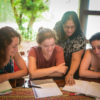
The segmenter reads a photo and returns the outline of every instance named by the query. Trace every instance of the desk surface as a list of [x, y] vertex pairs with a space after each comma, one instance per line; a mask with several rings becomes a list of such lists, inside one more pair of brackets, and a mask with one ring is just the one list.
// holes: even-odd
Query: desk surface
[[70, 93], [66, 91], [63, 91], [61, 87], [63, 87], [65, 83], [64, 80], [55, 80], [56, 84], [57, 83], [61, 90], [63, 94], [62, 96], [58, 96], [50, 97], [39, 99], [35, 99], [32, 89], [33, 88], [21, 88], [23, 87], [14, 88], [12, 89], [12, 93], [2, 96], [0, 96], [0, 100], [95, 100], [95, 98], [91, 98], [93, 97], [79, 95], [75, 96], [70, 96]]
[[63, 91], [62, 90], [63, 94], [62, 96], [49, 97], [40, 99], [35, 99], [33, 92], [31, 88], [13, 88], [12, 92], [13, 91], [11, 94], [9, 94], [4, 96], [0, 96], [0, 100], [94, 100], [96, 99], [86, 96], [69, 96], [69, 92]]

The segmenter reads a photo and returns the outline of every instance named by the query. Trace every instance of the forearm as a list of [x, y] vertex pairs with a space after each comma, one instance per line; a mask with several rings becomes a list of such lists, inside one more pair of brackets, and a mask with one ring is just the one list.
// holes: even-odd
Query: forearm
[[80, 70], [79, 74], [80, 76], [80, 77], [93, 78], [100, 78], [100, 72], [96, 72], [88, 70]]
[[72, 53], [71, 65], [70, 68], [69, 73], [73, 75], [74, 75], [77, 70], [79, 67], [81, 60], [81, 58], [83, 54], [84, 50], [82, 48], [82, 50]]
[[76, 74], [75, 73], [78, 69], [80, 64], [80, 60], [76, 61], [78, 60], [74, 60], [71, 64], [70, 69], [68, 73], [72, 75]]
[[10, 73], [5, 73], [0, 75], [0, 82], [1, 82], [11, 79], [22, 77], [26, 75], [27, 75], [27, 70], [21, 70], [16, 72]]
[[47, 76], [52, 77], [62, 77], [64, 74], [57, 72], [55, 72], [49, 75]]
[[5, 81], [9, 79], [8, 74], [0, 74], [0, 83]]
[[52, 67], [48, 68], [40, 69], [33, 70], [35, 71], [31, 70], [29, 71], [31, 79], [32, 78], [38, 78], [48, 76], [56, 72], [56, 67]]
[[28, 70], [27, 69], [23, 69], [21, 70], [20, 68], [20, 70], [13, 73], [11, 74], [15, 75], [11, 78], [15, 77], [13, 78], [16, 78], [26, 76], [28, 74]]

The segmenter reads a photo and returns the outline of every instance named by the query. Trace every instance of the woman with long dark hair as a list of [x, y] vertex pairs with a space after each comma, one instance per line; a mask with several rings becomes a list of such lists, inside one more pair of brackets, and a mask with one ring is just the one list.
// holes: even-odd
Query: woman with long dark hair
[[75, 83], [74, 78], [78, 78], [79, 77], [78, 72], [79, 67], [82, 55], [83, 55], [85, 49], [86, 41], [81, 29], [80, 23], [77, 15], [74, 11], [69, 11], [65, 13], [64, 14], [61, 20], [62, 21], [57, 22], [54, 28], [56, 30], [57, 36], [58, 37], [57, 44], [63, 47], [64, 49], [64, 54], [66, 65], [67, 67], [68, 65], [68, 70], [66, 74], [65, 81], [66, 79], [66, 84], [70, 84], [70, 85]]

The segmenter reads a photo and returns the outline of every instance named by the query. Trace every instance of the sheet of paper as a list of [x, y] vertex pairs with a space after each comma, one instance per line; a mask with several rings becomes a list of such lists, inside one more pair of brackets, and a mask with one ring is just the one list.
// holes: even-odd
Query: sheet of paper
[[98, 97], [100, 97], [100, 83], [92, 82], [91, 81], [89, 85], [88, 83], [87, 94], [88, 95]]
[[86, 87], [88, 83], [85, 81], [75, 80], [76, 85], [68, 86], [64, 85], [66, 86], [62, 89], [65, 90], [72, 92], [76, 92], [76, 90], [79, 94], [81, 92], [82, 93], [86, 92], [86, 89], [84, 88], [80, 88], [82, 87]]
[[100, 97], [100, 83], [92, 82], [85, 81], [79, 80], [75, 80], [75, 82], [76, 84], [72, 86], [65, 85], [63, 89], [63, 90], [71, 92], [75, 92], [80, 93], [91, 96], [96, 97]]
[[0, 95], [6, 94], [10, 93], [12, 88], [9, 82], [7, 81], [0, 83]]
[[42, 88], [32, 88], [35, 96], [37, 98], [41, 98], [46, 97], [55, 96], [62, 95], [62, 93], [56, 83], [51, 79], [47, 79], [43, 80], [36, 80], [31, 82], [31, 83], [39, 86]]
[[12, 90], [7, 90], [9, 91], [1, 92], [0, 91], [0, 95], [3, 95], [8, 94], [12, 92]]

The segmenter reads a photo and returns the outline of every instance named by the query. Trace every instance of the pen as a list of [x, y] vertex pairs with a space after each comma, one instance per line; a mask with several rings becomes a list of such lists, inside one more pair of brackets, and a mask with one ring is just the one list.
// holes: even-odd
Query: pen
[[29, 84], [28, 86], [30, 87], [37, 88], [42, 88], [40, 86], [32, 85]]

